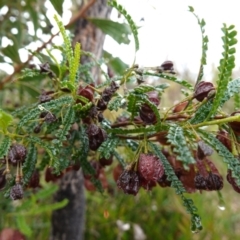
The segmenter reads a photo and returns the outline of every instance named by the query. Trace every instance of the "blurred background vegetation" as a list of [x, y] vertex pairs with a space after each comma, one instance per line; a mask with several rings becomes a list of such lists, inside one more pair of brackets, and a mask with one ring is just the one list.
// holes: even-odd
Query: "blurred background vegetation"
[[[199, 234], [193, 234], [190, 230], [190, 218], [183, 207], [179, 198], [172, 189], [158, 186], [147, 192], [142, 189], [136, 197], [125, 195], [116, 188], [116, 184], [112, 176], [112, 170], [113, 166], [107, 168], [108, 177], [109, 191], [102, 195], [98, 192], [92, 192], [86, 191], [87, 203], [85, 233], [85, 239], [89, 240], [94, 239], [121, 239], [131, 240], [157, 239], [172, 240], [170, 239], [186, 240], [190, 239], [197, 240], [217, 240], [240, 239], [240, 212], [239, 195], [230, 187], [225, 178], [224, 188], [221, 192], [225, 203], [225, 211], [220, 210], [219, 206], [223, 207], [216, 192], [207, 192], [191, 194], [191, 197], [198, 208], [204, 228]], [[13, 66], [22, 62], [20, 56], [19, 49], [23, 49], [31, 43], [38, 40], [38, 35], [47, 34], [51, 26], [46, 13], [45, 1], [22, 1], [24, 5], [19, 4], [20, 1], [12, 2], [2, 0], [0, 3], [0, 21], [1, 25], [0, 34], [0, 43], [2, 44], [4, 38], [8, 38], [11, 44], [1, 48], [0, 62], [6, 62]], [[42, 175], [42, 188], [32, 195], [30, 191], [26, 193], [26, 197], [21, 202], [17, 201], [13, 202], [5, 199], [1, 191], [0, 198], [0, 231], [6, 227], [16, 228], [28, 235], [28, 239], [43, 240], [49, 237], [51, 224], [50, 220], [51, 212], [55, 209], [64, 206], [65, 202], [55, 203], [50, 198], [58, 188], [53, 184], [46, 184]], [[166, 93], [163, 105], [169, 107], [170, 103], [181, 99], [180, 89], [176, 86], [172, 85]], [[39, 85], [36, 91], [31, 84], [28, 85], [27, 79], [23, 79], [19, 85], [29, 89], [29, 96], [25, 97], [21, 101], [26, 102], [37, 97], [40, 91]], [[213, 160], [220, 169], [223, 176], [227, 176], [221, 159], [212, 157]], [[32, 35], [28, 34], [29, 22], [32, 22], [36, 33]], [[55, 7], [62, 11], [61, 5], [64, 1], [51, 1]], [[195, 81], [189, 78], [188, 69], [180, 76], [189, 81]], [[8, 96], [14, 92], [10, 85], [5, 91], [5, 95]], [[3, 92], [1, 92], [0, 103], [5, 106], [8, 104], [3, 96]], [[3, 10], [6, 5], [11, 10], [4, 14]], [[2, 70], [2, 80], [8, 74]], [[231, 113], [231, 105], [229, 102], [226, 107]], [[36, 9], [39, 9], [38, 13], [40, 18], [36, 18]], [[46, 55], [41, 55], [43, 61], [47, 59]], [[41, 33], [37, 33], [37, 29], [42, 29]], [[18, 85], [18, 91], [22, 90]]]

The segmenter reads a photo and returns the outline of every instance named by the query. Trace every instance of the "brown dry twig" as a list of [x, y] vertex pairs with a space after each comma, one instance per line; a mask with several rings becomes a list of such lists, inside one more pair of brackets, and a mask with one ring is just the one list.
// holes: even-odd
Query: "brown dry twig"
[[[28, 59], [23, 63], [14, 66], [14, 72], [10, 75], [6, 76], [0, 83], [0, 90], [2, 90], [5, 84], [11, 81], [12, 78], [18, 73], [31, 61], [34, 56], [34, 54], [30, 55], [29, 55]], [[68, 28], [73, 24], [80, 18], [83, 17], [86, 12], [96, 1], [97, 0], [91, 0], [85, 5], [84, 5], [74, 17], [72, 17], [68, 24], [65, 25], [66, 28]], [[51, 35], [51, 36], [48, 41], [43, 43], [43, 45], [36, 49], [34, 53], [37, 53], [44, 49], [48, 44], [52, 42], [53, 38], [59, 34], [59, 32], [56, 33]]]

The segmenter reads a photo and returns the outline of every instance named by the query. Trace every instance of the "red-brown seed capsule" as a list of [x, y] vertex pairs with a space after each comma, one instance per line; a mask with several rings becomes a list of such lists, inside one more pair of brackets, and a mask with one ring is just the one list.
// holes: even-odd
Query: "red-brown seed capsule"
[[231, 143], [230, 136], [225, 130], [221, 130], [219, 131], [218, 132], [216, 137], [231, 153], [232, 149]]
[[[85, 87], [79, 86], [77, 93], [80, 96], [82, 96], [89, 100], [91, 102], [93, 101], [94, 95], [94, 90], [91, 86], [93, 85], [89, 85]], [[85, 103], [80, 100], [76, 101], [79, 102], [80, 102], [83, 104]]]
[[[155, 114], [149, 105], [145, 103], [145, 104], [142, 105], [139, 112], [139, 115], [142, 121], [147, 124], [154, 124], [156, 121], [156, 116]], [[157, 106], [160, 104], [160, 98], [157, 91], [150, 91], [152, 92], [148, 92], [147, 95], [150, 102]]]
[[183, 111], [187, 105], [188, 103], [188, 101], [183, 102], [179, 103], [176, 105], [175, 106], [173, 109], [173, 113], [177, 113]]
[[161, 64], [161, 68], [164, 70], [162, 71], [173, 70], [173, 62], [168, 60], [169, 61], [165, 61]]
[[107, 159], [103, 157], [99, 159], [99, 161], [100, 165], [104, 167], [107, 166], [111, 165], [113, 161], [113, 157], [111, 154], [110, 158]]
[[228, 168], [227, 176], [228, 177], [226, 177], [228, 182], [232, 185], [232, 187], [236, 192], [240, 193], [240, 186], [238, 186], [235, 178], [233, 178], [232, 173], [233, 172], [229, 169]]
[[[230, 127], [231, 127], [235, 134], [235, 135], [240, 136], [240, 122], [238, 121], [232, 121], [234, 122], [230, 122], [228, 123]], [[233, 112], [231, 115], [231, 116], [235, 116], [240, 115], [240, 111], [235, 111], [237, 112]]]
[[195, 97], [198, 101], [202, 102], [205, 98], [207, 98], [209, 93], [214, 90], [215, 90], [214, 85], [210, 82], [201, 81], [196, 87], [194, 95], [194, 99]]
[[160, 161], [155, 155], [149, 154], [140, 154], [138, 164], [138, 171], [141, 175], [144, 178], [148, 181], [156, 181], [163, 176], [164, 172], [163, 164]]

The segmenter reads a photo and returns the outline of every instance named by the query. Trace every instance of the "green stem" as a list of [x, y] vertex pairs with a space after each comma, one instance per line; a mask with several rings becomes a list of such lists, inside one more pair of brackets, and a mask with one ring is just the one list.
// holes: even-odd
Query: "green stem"
[[198, 124], [192, 125], [193, 128], [197, 128], [199, 127], [213, 125], [217, 125], [226, 123], [236, 121], [240, 122], [240, 115], [236, 115], [238, 116], [233, 116], [222, 119], [219, 119], [212, 121], [203, 122]]

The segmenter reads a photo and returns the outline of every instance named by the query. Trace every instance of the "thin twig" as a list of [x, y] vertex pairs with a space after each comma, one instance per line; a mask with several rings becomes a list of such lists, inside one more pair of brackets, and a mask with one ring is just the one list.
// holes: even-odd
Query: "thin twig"
[[[0, 83], [0, 90], [2, 90], [4, 85], [9, 82], [10, 82], [13, 77], [18, 73], [31, 61], [34, 56], [34, 54], [30, 55], [29, 55], [28, 59], [23, 63], [19, 64], [14, 67], [14, 72], [10, 75], [6, 76]], [[83, 6], [75, 16], [70, 20], [68, 24], [65, 25], [66, 28], [68, 28], [73, 24], [80, 18], [83, 17], [87, 10], [94, 4], [96, 0], [90, 0], [87, 4]], [[50, 39], [41, 46], [39, 48], [38, 47], [34, 53], [37, 53], [44, 49], [48, 44], [52, 42], [53, 38], [59, 34], [59, 32], [56, 33], [51, 35]]]

